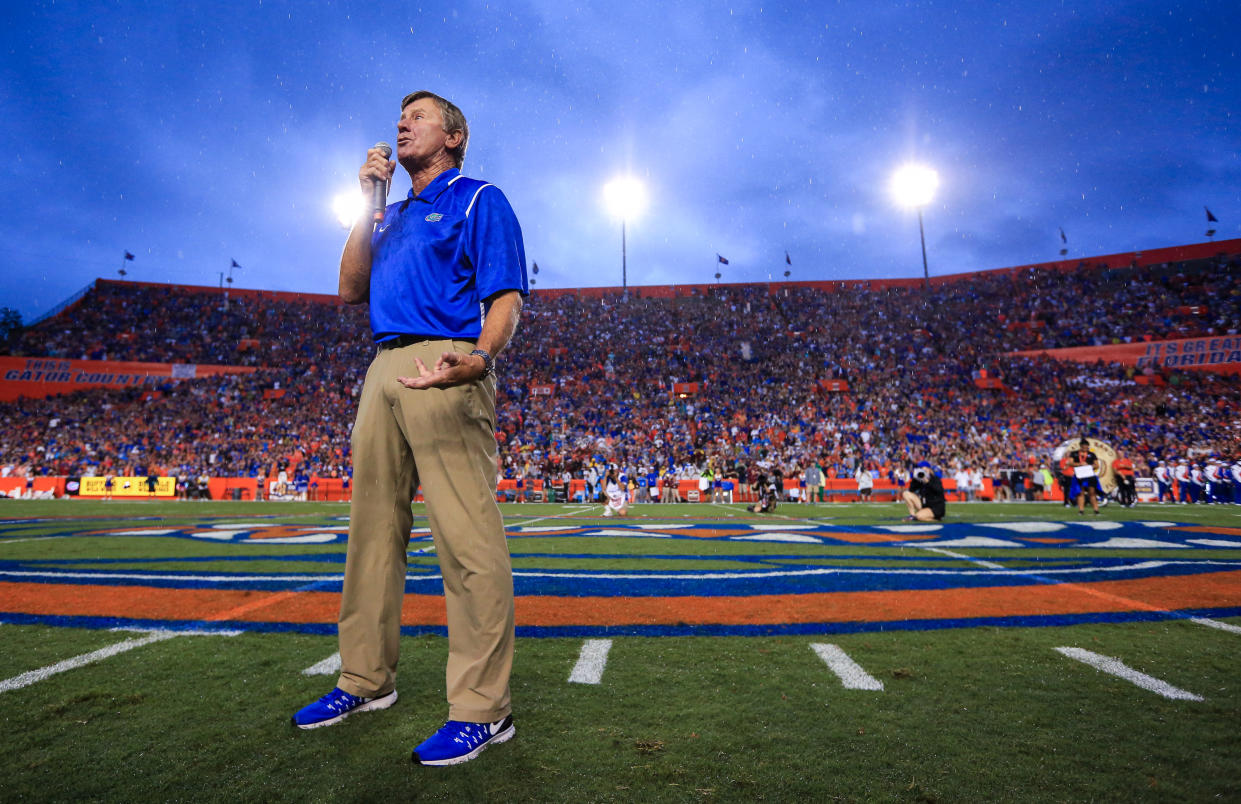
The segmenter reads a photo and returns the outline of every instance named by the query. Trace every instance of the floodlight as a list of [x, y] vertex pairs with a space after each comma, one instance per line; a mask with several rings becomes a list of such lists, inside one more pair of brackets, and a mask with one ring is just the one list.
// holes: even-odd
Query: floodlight
[[939, 185], [939, 174], [932, 168], [918, 164], [910, 163], [901, 167], [893, 174], [890, 184], [890, 190], [895, 200], [899, 205], [912, 208], [922, 208], [931, 202]]
[[646, 207], [647, 199], [646, 189], [640, 181], [630, 176], [621, 176], [609, 182], [603, 187], [604, 202], [610, 213], [624, 221], [632, 220], [639, 216]]
[[640, 215], [646, 207], [647, 197], [645, 186], [634, 177], [626, 175], [614, 179], [603, 187], [603, 199], [610, 213], [621, 220], [622, 226], [622, 298], [627, 300], [627, 265], [626, 224]]
[[916, 209], [918, 217], [924, 275], [924, 289], [929, 289], [929, 277], [922, 209], [932, 201], [939, 184], [939, 176], [935, 170], [927, 166], [914, 163], [909, 163], [899, 168], [893, 175], [890, 184], [890, 190], [895, 201], [901, 206]]
[[332, 206], [333, 212], [337, 220], [343, 228], [350, 229], [366, 213], [366, 201], [361, 192], [356, 189], [339, 193], [333, 200]]

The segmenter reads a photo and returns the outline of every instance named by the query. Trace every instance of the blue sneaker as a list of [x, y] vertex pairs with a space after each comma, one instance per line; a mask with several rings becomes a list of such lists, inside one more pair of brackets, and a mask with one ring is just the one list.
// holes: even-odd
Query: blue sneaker
[[411, 759], [420, 765], [443, 766], [464, 763], [476, 757], [490, 745], [506, 742], [515, 735], [514, 718], [510, 715], [501, 720], [491, 723], [480, 723], [449, 721], [433, 735], [414, 749]]
[[334, 688], [331, 692], [292, 715], [292, 723], [300, 729], [310, 729], [334, 724], [340, 722], [351, 713], [385, 709], [397, 701], [397, 694], [395, 689], [386, 695], [374, 698], [367, 698], [354, 696], [338, 688]]

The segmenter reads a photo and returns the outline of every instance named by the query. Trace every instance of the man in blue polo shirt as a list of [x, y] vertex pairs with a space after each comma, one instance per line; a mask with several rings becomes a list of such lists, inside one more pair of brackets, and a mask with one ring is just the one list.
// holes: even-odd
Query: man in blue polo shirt
[[[521, 230], [507, 199], [496, 187], [460, 174], [468, 139], [466, 118], [454, 104], [430, 92], [415, 92], [403, 99], [395, 155], [413, 182], [408, 198], [387, 206], [383, 220], [373, 228], [368, 217], [354, 225], [341, 258], [339, 296], [349, 304], [368, 302], [377, 352], [365, 379], [351, 441], [354, 476], [349, 540], [338, 630], [342, 668], [335, 690], [293, 715], [296, 726], [310, 728], [338, 722], [351, 713], [386, 708], [396, 701], [395, 682], [413, 493], [421, 485], [443, 579], [449, 644], [446, 678], [450, 720], [414, 750], [412, 760], [425, 765], [448, 765], [468, 761], [490, 745], [513, 737], [509, 682], [514, 648], [513, 581], [503, 524], [496, 501], [495, 381], [493, 359], [512, 337], [528, 287]], [[396, 165], [372, 148], [358, 174], [364, 195], [370, 198], [376, 181], [389, 181]]]

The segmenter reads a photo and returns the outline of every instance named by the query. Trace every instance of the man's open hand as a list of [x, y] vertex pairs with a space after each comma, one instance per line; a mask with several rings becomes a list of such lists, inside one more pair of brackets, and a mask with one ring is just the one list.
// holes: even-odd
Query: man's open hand
[[473, 381], [483, 376], [485, 369], [485, 363], [481, 357], [454, 352], [443, 352], [431, 370], [418, 358], [413, 358], [419, 373], [417, 377], [397, 377], [398, 381], [407, 388], [418, 389], [453, 386]]

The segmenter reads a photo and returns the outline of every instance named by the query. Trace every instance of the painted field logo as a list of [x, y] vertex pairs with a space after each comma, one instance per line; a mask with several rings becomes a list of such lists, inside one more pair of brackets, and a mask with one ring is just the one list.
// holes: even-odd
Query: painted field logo
[[[599, 524], [592, 520], [508, 527], [519, 636], [714, 635], [811, 634], [988, 626], [1028, 626], [1241, 615], [1241, 529], [1162, 522], [1054, 521], [838, 526], [802, 521], [752, 523], [709, 520]], [[23, 545], [0, 559], [0, 620], [96, 627], [204, 627], [333, 633], [339, 610], [348, 524], [340, 520], [259, 519], [245, 521], [136, 519], [123, 522], [33, 520], [0, 522], [0, 538]], [[407, 634], [446, 631], [441, 577], [428, 527], [411, 531], [402, 624]]]
[[443, 219], [443, 215], [440, 213], [429, 213], [424, 219], [425, 221], [430, 222], [438, 222]]

